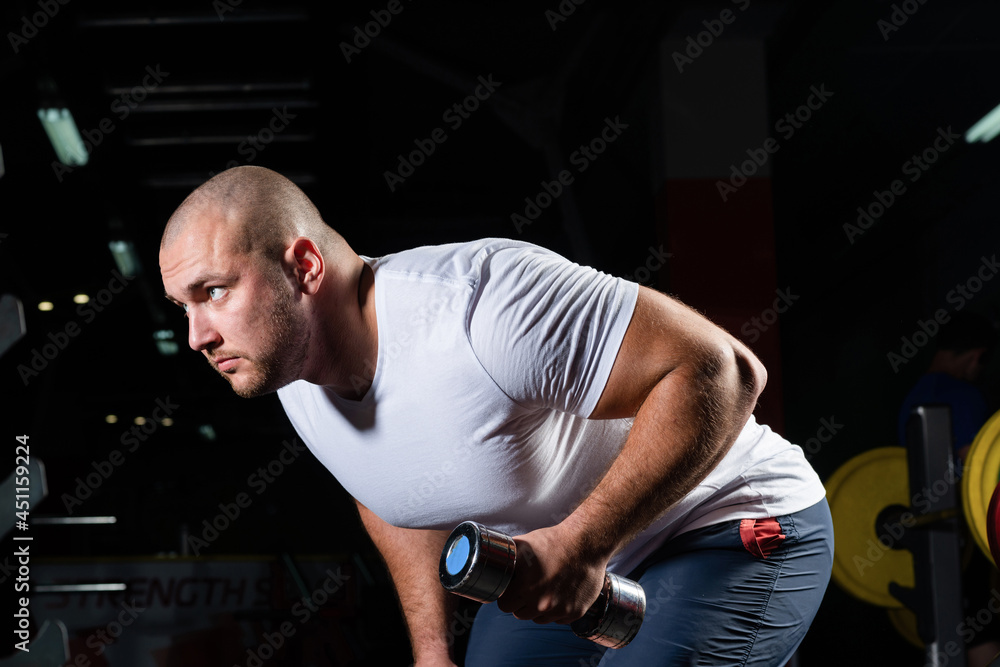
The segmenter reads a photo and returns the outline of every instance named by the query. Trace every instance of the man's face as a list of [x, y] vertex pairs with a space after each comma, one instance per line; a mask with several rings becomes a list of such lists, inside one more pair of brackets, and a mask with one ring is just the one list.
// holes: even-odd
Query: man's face
[[189, 344], [192, 349], [202, 352], [211, 365], [230, 383], [236, 393], [242, 397], [253, 397], [272, 392], [300, 377], [304, 363], [309, 337], [306, 317], [298, 307], [292, 288], [277, 266], [268, 271], [246, 256], [232, 252], [232, 240], [225, 226], [209, 217], [190, 221], [180, 236], [160, 252], [161, 273], [168, 298], [184, 308], [189, 324]]

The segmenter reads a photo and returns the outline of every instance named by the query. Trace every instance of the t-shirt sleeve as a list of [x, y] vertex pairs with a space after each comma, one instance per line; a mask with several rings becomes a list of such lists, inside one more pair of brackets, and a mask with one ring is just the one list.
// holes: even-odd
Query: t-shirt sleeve
[[591, 414], [601, 396], [633, 312], [638, 292], [638, 285], [574, 263], [548, 250], [535, 246], [514, 246], [493, 251], [484, 258], [469, 316], [469, 334], [473, 349], [484, 369], [511, 399], [524, 406], [555, 409], [584, 417]]

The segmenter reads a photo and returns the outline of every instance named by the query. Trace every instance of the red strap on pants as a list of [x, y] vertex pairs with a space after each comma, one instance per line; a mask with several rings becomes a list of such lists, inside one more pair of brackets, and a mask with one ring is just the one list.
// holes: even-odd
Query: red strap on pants
[[767, 558], [770, 553], [781, 544], [785, 537], [779, 524], [775, 518], [767, 518], [765, 519], [743, 519], [740, 524], [740, 534], [743, 545], [753, 555], [762, 558]]

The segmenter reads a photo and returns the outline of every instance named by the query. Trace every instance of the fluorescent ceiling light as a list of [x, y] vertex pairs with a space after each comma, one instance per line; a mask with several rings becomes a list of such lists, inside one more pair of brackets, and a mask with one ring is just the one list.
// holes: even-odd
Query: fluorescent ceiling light
[[171, 330], [156, 330], [153, 335], [157, 348], [161, 355], [166, 356], [176, 355], [179, 350], [179, 344], [173, 340], [175, 333]]
[[50, 140], [60, 162], [68, 166], [82, 166], [88, 162], [89, 156], [81, 136], [70, 111], [65, 108], [47, 108], [38, 110], [38, 116]]
[[109, 242], [109, 248], [117, 265], [119, 271], [125, 278], [132, 278], [139, 274], [140, 262], [133, 243], [131, 241], [113, 240]]
[[179, 351], [179, 347], [177, 343], [172, 341], [157, 340], [156, 342], [156, 346], [160, 354], [164, 356], [171, 356], [176, 355]]
[[1000, 132], [1000, 105], [998, 105], [970, 128], [965, 135], [965, 139], [967, 143], [972, 143], [978, 141], [985, 143], [996, 137]]

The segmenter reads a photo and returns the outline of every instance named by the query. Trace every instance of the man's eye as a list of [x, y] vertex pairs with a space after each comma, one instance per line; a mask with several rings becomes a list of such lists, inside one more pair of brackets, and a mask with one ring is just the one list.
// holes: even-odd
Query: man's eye
[[220, 298], [225, 295], [226, 290], [221, 287], [208, 287], [207, 291], [209, 298], [214, 301]]

